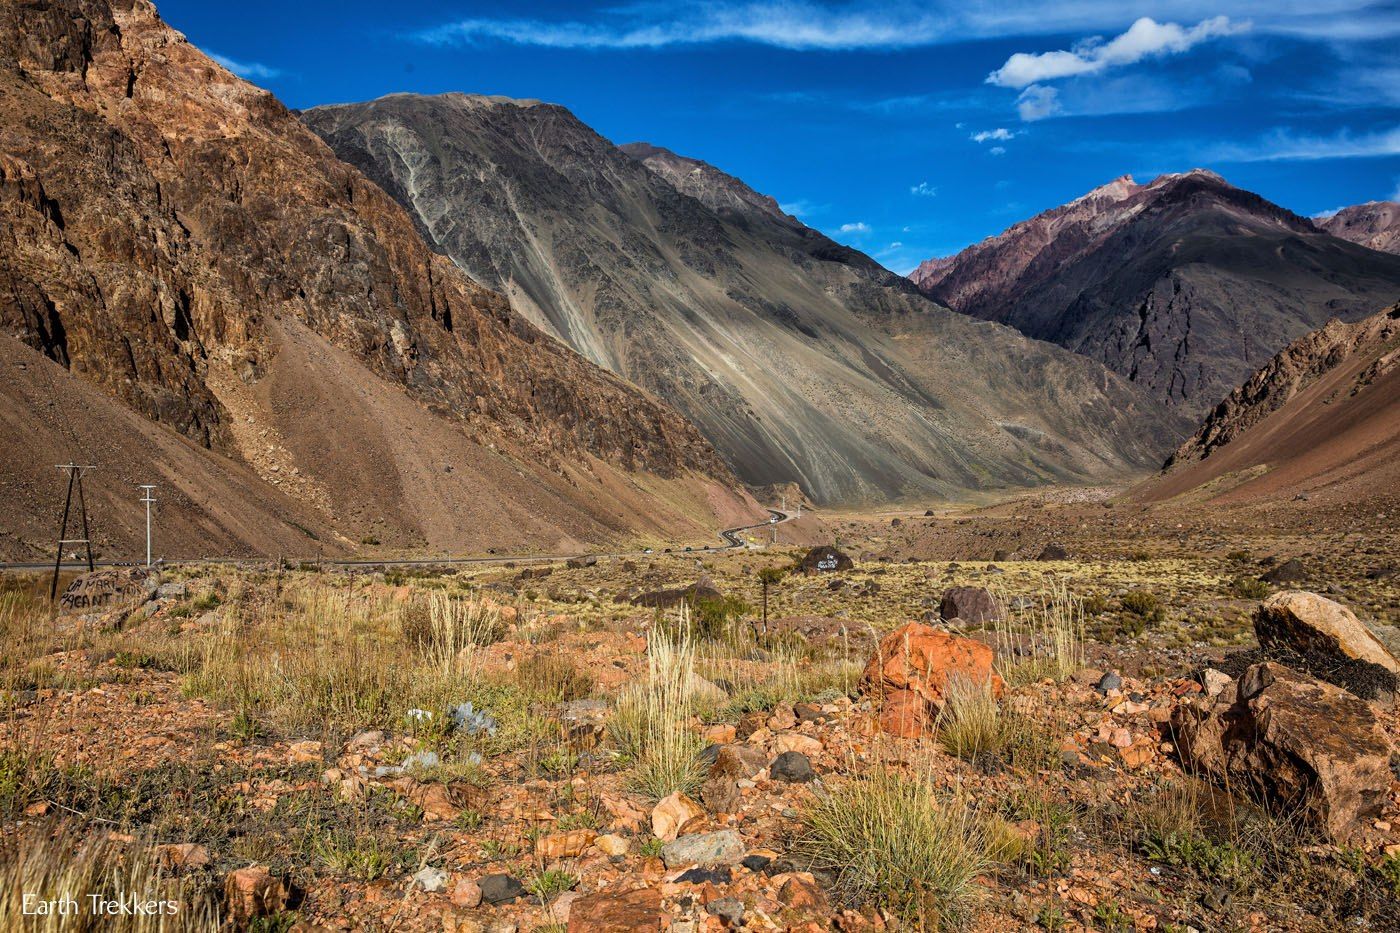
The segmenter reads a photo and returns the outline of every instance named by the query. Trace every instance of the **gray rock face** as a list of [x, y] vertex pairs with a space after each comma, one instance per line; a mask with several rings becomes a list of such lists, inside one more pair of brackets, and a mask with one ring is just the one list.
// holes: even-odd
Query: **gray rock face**
[[362, 169], [414, 215], [422, 234], [475, 278], [506, 293], [517, 311], [591, 360], [656, 394], [694, 421], [747, 482], [757, 484], [796, 482], [818, 502], [924, 494], [1112, 473], [1131, 463], [1159, 462], [1171, 440], [1185, 430], [1130, 387], [1079, 356], [946, 311], [870, 259], [785, 216], [769, 199], [714, 168], [655, 147], [617, 148], [557, 105], [450, 94], [431, 98], [397, 94], [364, 104], [316, 108], [301, 116], [345, 160]]
[[702, 868], [717, 865], [734, 865], [743, 857], [745, 846], [739, 834], [733, 830], [723, 830], [714, 832], [685, 835], [663, 846], [661, 853], [662, 860], [669, 869], [692, 864]]
[[790, 783], [802, 783], [809, 782], [815, 779], [816, 775], [807, 756], [795, 751], [787, 751], [777, 756], [770, 766], [770, 774], [774, 780]]
[[1020, 223], [951, 257], [927, 262], [910, 276], [927, 295], [965, 314], [1009, 324], [1026, 334], [1057, 343], [1093, 358], [1149, 390], [1155, 398], [1199, 418], [1285, 345], [1335, 317], [1353, 322], [1400, 298], [1400, 259], [1323, 233], [1313, 222], [1229, 184], [1211, 172], [1198, 170], [1139, 184], [1126, 175], [1067, 204]]

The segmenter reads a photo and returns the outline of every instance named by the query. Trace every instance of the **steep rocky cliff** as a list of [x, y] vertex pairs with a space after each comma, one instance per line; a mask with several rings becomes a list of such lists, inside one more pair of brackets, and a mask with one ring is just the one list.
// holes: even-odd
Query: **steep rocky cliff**
[[557, 105], [460, 94], [435, 96], [393, 95], [368, 103], [315, 108], [301, 116], [345, 160], [359, 167], [413, 212], [422, 233], [479, 281], [504, 291], [518, 310], [592, 360], [653, 392], [695, 422], [745, 480], [756, 485], [795, 482], [821, 503], [922, 497], [1124, 474], [1164, 455], [1179, 425], [1103, 367], [1001, 327], [951, 313], [919, 295], [909, 282], [782, 213], [774, 202], [719, 169], [648, 144], [616, 147]]
[[1031, 336], [1050, 340], [1097, 360], [1150, 391], [1157, 399], [1198, 417], [1281, 348], [1334, 316], [1355, 321], [1400, 298], [1400, 259], [1327, 235], [1309, 221], [1200, 169], [1184, 174], [1163, 176], [1142, 186], [1125, 176], [949, 257], [925, 262], [910, 276], [926, 294], [967, 315], [1009, 324]]
[[[25, 0], [0, 7], [0, 328], [148, 418], [215, 452], [247, 461], [265, 481], [315, 506], [350, 534], [374, 526], [401, 543], [485, 541], [524, 527], [526, 539], [573, 540], [682, 521], [682, 512], [639, 492], [614, 504], [607, 486], [627, 487], [626, 472], [732, 487], [733, 476], [708, 443], [683, 418], [550, 339], [425, 244], [402, 208], [358, 171], [342, 162], [271, 95], [233, 76], [168, 27], [146, 0]], [[538, 489], [565, 503], [556, 519], [538, 512]], [[448, 449], [425, 445], [445, 431]], [[728, 496], [739, 512], [753, 505]]]

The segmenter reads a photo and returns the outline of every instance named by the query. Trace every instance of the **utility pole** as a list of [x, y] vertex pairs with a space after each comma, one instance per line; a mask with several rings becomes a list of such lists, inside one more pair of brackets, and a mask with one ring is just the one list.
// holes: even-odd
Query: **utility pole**
[[144, 492], [140, 501], [145, 504], [146, 530], [146, 567], [150, 568], [152, 564], [152, 507], [157, 500], [152, 492], [156, 488], [154, 484], [141, 484], [140, 489]]
[[[95, 469], [95, 466], [70, 463], [56, 466], [57, 469], [67, 472], [67, 489], [61, 524], [58, 536], [56, 557], [51, 585], [51, 600], [57, 599], [57, 590], [65, 545], [81, 543], [85, 545], [88, 571], [92, 572], [94, 567], [82, 479], [82, 471]], [[77, 494], [81, 522], [82, 538], [66, 539], [75, 489]]]

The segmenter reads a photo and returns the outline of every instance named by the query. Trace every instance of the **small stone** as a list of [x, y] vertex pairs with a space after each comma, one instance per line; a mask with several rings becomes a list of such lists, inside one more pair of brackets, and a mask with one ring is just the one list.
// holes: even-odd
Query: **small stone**
[[777, 736], [772, 747], [776, 753], [780, 753], [792, 751], [801, 753], [809, 758], [820, 754], [824, 748], [820, 740], [813, 737], [793, 732], [788, 732]]
[[211, 862], [210, 853], [205, 846], [193, 843], [161, 845], [156, 848], [156, 857], [163, 866], [174, 871], [193, 871], [207, 867]]
[[792, 874], [779, 886], [778, 899], [789, 908], [795, 911], [807, 913], [820, 913], [829, 909], [827, 898], [811, 874], [805, 872]]
[[560, 894], [549, 906], [549, 912], [552, 922], [559, 924], [567, 924], [572, 910], [573, 903], [581, 897], [580, 893], [571, 891]]
[[305, 740], [292, 743], [288, 748], [287, 759], [290, 764], [322, 761], [323, 755], [322, 743], [317, 741]]
[[661, 857], [666, 867], [672, 869], [687, 865], [696, 865], [700, 867], [736, 864], [744, 853], [744, 842], [735, 830], [722, 830], [717, 832], [699, 833], [682, 836], [662, 847]]
[[593, 830], [581, 829], [568, 832], [545, 835], [536, 839], [535, 850], [537, 856], [546, 859], [570, 858], [580, 856], [597, 839], [597, 835]]
[[597, 837], [593, 842], [594, 847], [608, 857], [625, 855], [630, 849], [630, 842], [626, 837], [615, 834], [605, 834]]
[[1103, 675], [1095, 686], [1095, 689], [1100, 693], [1106, 695], [1111, 691], [1121, 689], [1123, 682], [1122, 678], [1117, 672], [1109, 671]]
[[1213, 668], [1208, 668], [1201, 673], [1200, 678], [1205, 694], [1212, 698], [1217, 697], [1220, 693], [1233, 679], [1227, 674]]
[[525, 895], [526, 891], [520, 881], [511, 875], [501, 873], [486, 875], [478, 882], [480, 889], [482, 901], [490, 905], [496, 905], [513, 901]]
[[724, 897], [710, 902], [705, 906], [708, 913], [719, 918], [735, 928], [741, 924], [745, 911], [743, 902], [733, 897]]
[[702, 738], [708, 745], [726, 745], [736, 740], [736, 727], [732, 724], [723, 723], [709, 726], [702, 733]]
[[753, 854], [745, 857], [741, 860], [740, 864], [751, 871], [756, 872], [761, 872], [774, 861], [770, 857], [758, 854]]
[[684, 872], [675, 879], [677, 883], [700, 885], [708, 884], [715, 885], [728, 884], [731, 880], [731, 871], [726, 868], [713, 869], [691, 868]]
[[474, 881], [467, 879], [461, 879], [454, 886], [450, 895], [452, 903], [457, 906], [469, 909], [477, 907], [482, 902], [483, 896], [481, 887]]
[[286, 886], [279, 880], [271, 876], [267, 868], [259, 865], [232, 871], [225, 879], [224, 889], [226, 909], [230, 918], [236, 922], [245, 923], [253, 918], [281, 912], [286, 905], [289, 895]]
[[705, 811], [698, 803], [683, 793], [676, 792], [661, 800], [654, 808], [651, 815], [652, 832], [655, 836], [664, 841], [674, 840], [690, 824], [704, 818]]
[[800, 752], [788, 751], [779, 755], [769, 767], [771, 777], [775, 780], [790, 783], [804, 783], [814, 780], [816, 776], [807, 757]]
[[662, 900], [660, 891], [654, 887], [645, 887], [625, 893], [613, 890], [607, 890], [577, 899], [572, 903], [568, 923], [568, 933], [596, 933], [600, 931], [634, 931], [638, 933], [655, 933], [661, 929]]
[[437, 893], [446, 889], [448, 877], [447, 872], [439, 868], [425, 867], [413, 875], [412, 881], [428, 893]]
[[766, 724], [769, 729], [776, 732], [793, 728], [796, 724], [796, 717], [792, 706], [786, 703], [782, 703], [775, 707], [771, 716], [767, 719]]

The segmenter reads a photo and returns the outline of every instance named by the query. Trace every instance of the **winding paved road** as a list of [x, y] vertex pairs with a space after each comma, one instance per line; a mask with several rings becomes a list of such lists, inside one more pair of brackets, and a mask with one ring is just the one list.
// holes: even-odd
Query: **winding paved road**
[[[292, 564], [316, 564], [320, 566], [365, 568], [434, 565], [489, 565], [509, 562], [522, 563], [550, 563], [586, 557], [634, 557], [654, 553], [654, 549], [579, 554], [527, 555], [494, 555], [483, 557], [432, 557], [371, 559], [349, 558], [283, 558]], [[710, 553], [745, 548], [742, 532], [760, 528], [767, 528], [793, 520], [792, 513], [769, 507], [770, 521], [721, 530], [718, 535], [724, 544], [710, 547], [666, 548], [663, 553]], [[160, 561], [162, 566], [205, 563], [238, 565], [263, 563], [274, 558], [207, 557]], [[52, 570], [54, 565], [50, 562], [0, 562], [0, 571]], [[94, 562], [96, 566], [137, 566], [139, 561], [102, 560]], [[85, 560], [62, 563], [62, 570], [86, 570]]]

